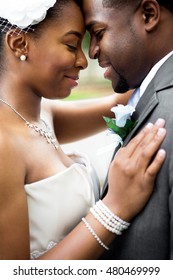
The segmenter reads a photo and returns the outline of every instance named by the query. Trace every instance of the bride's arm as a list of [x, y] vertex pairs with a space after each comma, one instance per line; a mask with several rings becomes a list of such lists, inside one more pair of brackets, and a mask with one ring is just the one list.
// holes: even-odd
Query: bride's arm
[[125, 94], [114, 94], [109, 96], [96, 99], [83, 100], [79, 101], [55, 101], [43, 100], [43, 108], [52, 115], [54, 128], [57, 137], [60, 143], [65, 143], [75, 141], [99, 132], [106, 128], [105, 122], [102, 117], [103, 115], [113, 117], [113, 115], [110, 110], [110, 109], [118, 104], [126, 104], [132, 92], [129, 92]]
[[[149, 198], [152, 192], [155, 177], [163, 162], [165, 157], [165, 152], [161, 149], [155, 157], [152, 163], [149, 161], [156, 152], [159, 146], [164, 138], [166, 133], [165, 129], [159, 129], [159, 134], [157, 125], [153, 127], [148, 126], [141, 132], [124, 148], [120, 149], [110, 167], [109, 176], [109, 186], [108, 193], [102, 201], [112, 212], [120, 217], [124, 220], [129, 221], [142, 210]], [[73, 231], [52, 249], [40, 257], [40, 259], [74, 259], [97, 259], [101, 256], [105, 249], [103, 245], [107, 247], [116, 238], [116, 234], [114, 234], [101, 225], [93, 215], [90, 212], [79, 225], [75, 227]], [[103, 244], [98, 243], [98, 238], [100, 239]]]

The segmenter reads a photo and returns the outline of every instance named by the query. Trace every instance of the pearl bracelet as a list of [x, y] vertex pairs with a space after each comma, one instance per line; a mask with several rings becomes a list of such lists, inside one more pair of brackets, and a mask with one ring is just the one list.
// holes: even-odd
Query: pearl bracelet
[[100, 223], [101, 224], [109, 231], [118, 235], [121, 235], [121, 231], [117, 229], [114, 225], [114, 227], [108, 224], [108, 222], [104, 221], [94, 209], [95, 208], [91, 208], [90, 211], [93, 215]]
[[123, 230], [127, 229], [129, 227], [130, 223], [128, 223], [123, 220], [117, 216], [112, 212], [110, 210], [101, 200], [99, 200], [94, 207], [91, 208], [90, 211], [95, 218], [108, 230], [113, 233], [119, 235], [121, 235]]
[[109, 250], [109, 249], [101, 240], [95, 232], [91, 226], [86, 220], [85, 218], [82, 218], [82, 220], [84, 223], [86, 227], [93, 236], [97, 241], [105, 250]]
[[113, 218], [114, 216], [114, 219], [118, 221], [123, 225], [125, 226], [125, 229], [127, 229], [130, 225], [131, 224], [123, 220], [119, 217], [114, 214], [100, 199], [97, 203], [97, 205], [101, 205], [99, 206], [103, 208], [101, 209], [104, 209], [105, 213], [110, 214]]

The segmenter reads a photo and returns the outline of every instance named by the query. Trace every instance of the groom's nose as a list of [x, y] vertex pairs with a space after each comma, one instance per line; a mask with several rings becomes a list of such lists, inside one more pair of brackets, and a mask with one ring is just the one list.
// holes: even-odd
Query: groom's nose
[[92, 40], [90, 44], [89, 51], [89, 57], [92, 59], [98, 59], [99, 55], [99, 45], [94, 42], [94, 40]]

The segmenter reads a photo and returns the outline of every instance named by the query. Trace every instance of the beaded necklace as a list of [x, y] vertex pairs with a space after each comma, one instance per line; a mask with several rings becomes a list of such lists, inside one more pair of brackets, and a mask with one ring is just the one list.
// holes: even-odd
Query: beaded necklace
[[45, 137], [45, 138], [49, 144], [52, 144], [57, 151], [58, 149], [58, 147], [57, 142], [54, 136], [53, 135], [53, 134], [47, 123], [42, 119], [41, 120], [44, 124], [46, 129], [40, 128], [38, 126], [31, 123], [26, 120], [15, 108], [6, 101], [0, 98], [0, 101], [5, 104], [15, 113], [23, 120], [28, 127], [33, 129], [42, 136]]

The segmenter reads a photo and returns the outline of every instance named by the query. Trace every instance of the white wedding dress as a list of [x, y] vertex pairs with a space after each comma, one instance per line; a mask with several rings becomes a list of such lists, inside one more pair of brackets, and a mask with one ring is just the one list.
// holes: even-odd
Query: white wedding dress
[[73, 154], [73, 160], [76, 162], [62, 172], [50, 177], [34, 183], [25, 185], [25, 189], [27, 197], [29, 216], [30, 238], [30, 245], [31, 259], [34, 259], [40, 256], [57, 244], [80, 222], [82, 217], [88, 213], [90, 208], [99, 198], [99, 187], [97, 178], [89, 162], [88, 158], [82, 155]]

